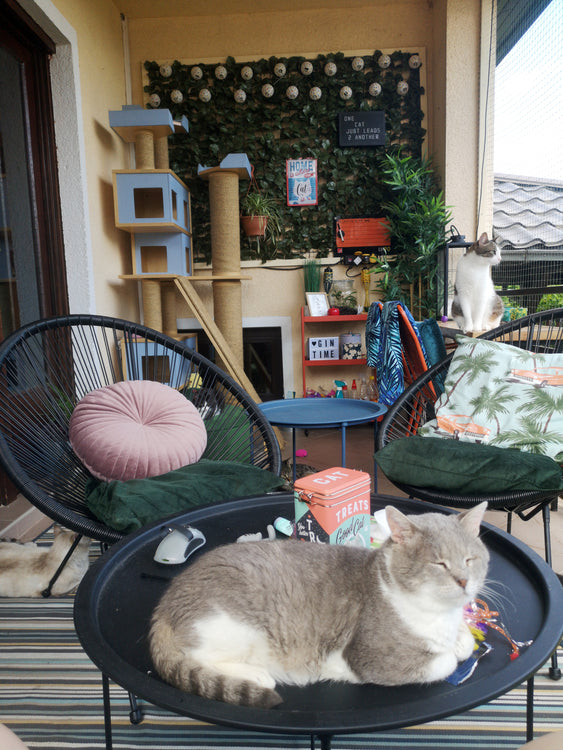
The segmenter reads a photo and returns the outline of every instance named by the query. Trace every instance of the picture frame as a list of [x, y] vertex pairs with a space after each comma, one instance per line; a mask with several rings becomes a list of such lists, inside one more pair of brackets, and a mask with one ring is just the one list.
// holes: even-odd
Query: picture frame
[[307, 292], [306, 295], [307, 303], [309, 310], [309, 315], [312, 317], [321, 317], [327, 315], [329, 307], [328, 298], [326, 293], [315, 293]]

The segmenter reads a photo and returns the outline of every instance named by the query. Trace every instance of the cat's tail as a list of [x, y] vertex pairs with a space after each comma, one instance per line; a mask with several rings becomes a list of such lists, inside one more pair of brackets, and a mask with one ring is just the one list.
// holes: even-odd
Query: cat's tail
[[282, 698], [274, 688], [260, 682], [260, 670], [256, 670], [256, 675], [242, 677], [242, 668], [238, 675], [216, 665], [207, 664], [197, 660], [188, 651], [177, 644], [175, 631], [165, 623], [153, 623], [150, 635], [150, 651], [154, 666], [160, 677], [177, 688], [187, 692], [196, 694], [204, 698], [223, 701], [231, 704], [262, 708], [271, 708], [282, 702]]

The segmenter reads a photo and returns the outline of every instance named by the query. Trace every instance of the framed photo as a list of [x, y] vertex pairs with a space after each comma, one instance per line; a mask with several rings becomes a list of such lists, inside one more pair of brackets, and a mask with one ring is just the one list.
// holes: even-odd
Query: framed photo
[[317, 159], [287, 159], [286, 164], [287, 206], [303, 206], [318, 205]]
[[313, 293], [307, 292], [306, 295], [307, 303], [309, 310], [309, 315], [313, 317], [327, 316], [329, 307], [327, 293]]

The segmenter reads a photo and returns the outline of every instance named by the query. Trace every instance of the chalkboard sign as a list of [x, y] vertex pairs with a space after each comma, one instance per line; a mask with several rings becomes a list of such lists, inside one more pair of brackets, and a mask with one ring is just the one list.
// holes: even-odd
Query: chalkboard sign
[[382, 111], [374, 111], [372, 112], [347, 112], [339, 113], [339, 146], [346, 147], [377, 146], [385, 144], [385, 113]]

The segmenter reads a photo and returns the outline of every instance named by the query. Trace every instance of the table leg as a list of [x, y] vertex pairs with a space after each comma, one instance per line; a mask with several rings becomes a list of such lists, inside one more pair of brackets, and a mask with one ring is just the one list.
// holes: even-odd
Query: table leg
[[532, 675], [527, 681], [527, 691], [526, 714], [526, 741], [529, 742], [533, 739], [534, 729], [533, 730], [534, 722], [534, 676]]
[[341, 467], [346, 468], [346, 426], [344, 423], [341, 427]]
[[113, 747], [112, 742], [111, 709], [110, 700], [109, 679], [103, 672], [102, 675], [103, 704], [104, 710], [104, 720], [105, 736], [106, 750], [112, 750]]
[[377, 462], [375, 459], [375, 455], [377, 451], [377, 419], [374, 419], [373, 424], [373, 478], [373, 491], [377, 496]]
[[292, 428], [292, 437], [293, 459], [293, 483], [295, 483], [296, 479], [296, 428]]

